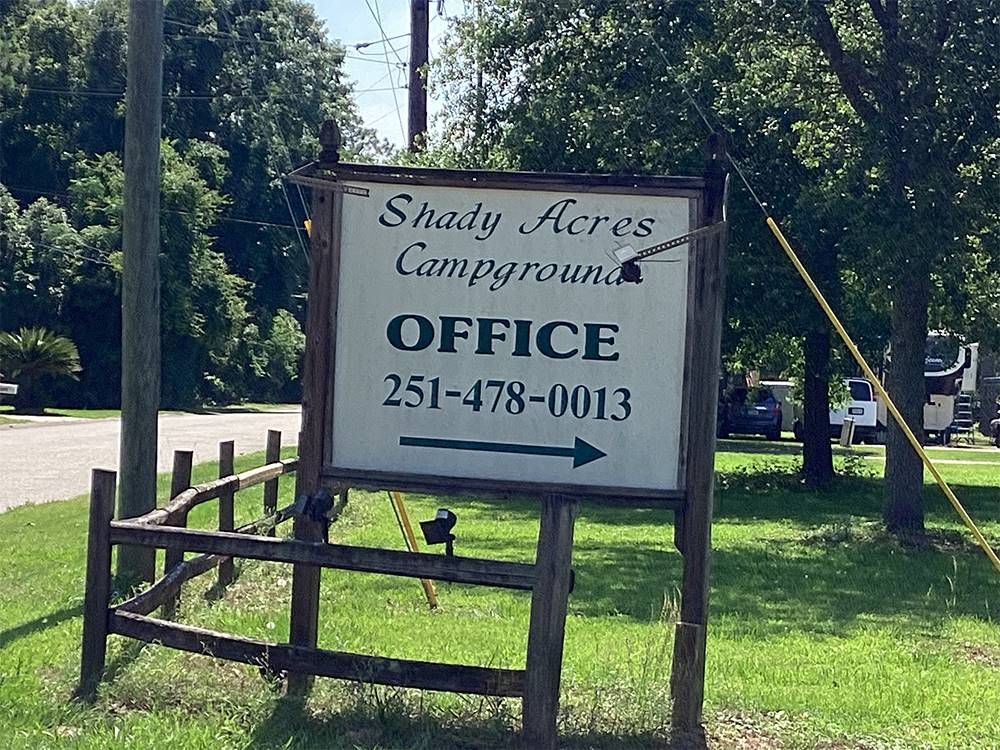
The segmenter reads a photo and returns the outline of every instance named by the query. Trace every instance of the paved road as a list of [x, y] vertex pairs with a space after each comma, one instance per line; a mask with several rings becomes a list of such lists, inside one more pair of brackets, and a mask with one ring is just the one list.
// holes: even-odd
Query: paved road
[[[87, 493], [91, 468], [116, 468], [118, 459], [119, 423], [116, 419], [44, 422], [0, 426], [0, 512], [21, 504], [44, 502]], [[301, 413], [296, 406], [280, 410], [248, 413], [196, 414], [163, 414], [159, 420], [159, 470], [170, 470], [173, 450], [193, 449], [195, 462], [217, 459], [219, 441], [231, 439], [235, 441], [237, 454], [264, 450], [267, 429], [281, 429], [283, 446], [297, 444]]]

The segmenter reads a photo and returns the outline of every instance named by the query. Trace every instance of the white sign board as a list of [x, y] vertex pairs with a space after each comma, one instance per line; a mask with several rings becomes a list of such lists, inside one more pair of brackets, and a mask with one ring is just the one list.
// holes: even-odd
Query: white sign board
[[682, 484], [680, 461], [688, 285], [687, 244], [645, 263], [643, 284], [624, 283], [611, 253], [624, 244], [641, 249], [686, 233], [693, 228], [693, 198], [567, 188], [556, 190], [452, 187], [351, 181], [368, 189], [369, 196], [344, 195], [339, 269], [332, 433], [326, 464], [336, 472], [377, 472], [450, 478], [650, 490], [677, 490]]

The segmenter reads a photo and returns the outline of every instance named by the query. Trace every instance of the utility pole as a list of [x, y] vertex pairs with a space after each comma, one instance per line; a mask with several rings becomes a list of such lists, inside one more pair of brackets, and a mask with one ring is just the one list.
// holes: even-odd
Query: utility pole
[[[163, 0], [129, 0], [124, 168], [123, 233], [121, 417], [119, 518], [145, 514], [156, 506], [157, 422], [160, 394], [160, 287], [158, 258], [160, 247], [160, 152], [163, 34]], [[155, 549], [123, 546], [118, 553], [118, 576], [129, 583], [154, 580]]]
[[411, 0], [410, 24], [411, 28], [410, 40], [408, 104], [408, 151], [413, 152], [422, 151], [425, 146], [427, 126], [427, 95], [425, 69], [429, 55], [429, 0]]

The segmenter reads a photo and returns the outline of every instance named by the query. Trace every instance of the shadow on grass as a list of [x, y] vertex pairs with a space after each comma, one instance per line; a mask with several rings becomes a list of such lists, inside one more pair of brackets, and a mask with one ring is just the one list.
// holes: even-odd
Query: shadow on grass
[[[243, 750], [268, 750], [278, 747], [300, 750], [349, 748], [356, 750], [371, 748], [404, 747], [416, 750], [483, 748], [521, 748], [516, 707], [519, 701], [469, 697], [469, 709], [450, 713], [446, 721], [421, 709], [422, 704], [408, 704], [404, 692], [392, 689], [375, 691], [360, 685], [354, 705], [340, 710], [317, 714], [304, 705], [301, 699], [285, 697], [277, 701], [270, 716], [256, 728]], [[671, 740], [651, 733], [627, 734], [561, 732], [559, 746], [568, 750], [572, 748], [620, 748], [676, 750], [705, 750], [706, 744], [703, 733], [696, 733]], [[383, 697], [365, 700], [375, 694]]]
[[[810, 547], [792, 539], [716, 550], [713, 558], [712, 617], [729, 616], [754, 622], [754, 634], [762, 638], [787, 633], [791, 624], [817, 634], [846, 636], [862, 623], [880, 622], [904, 629], [923, 630], [953, 616], [965, 616], [989, 622], [990, 605], [983, 598], [990, 589], [992, 572], [978, 551], [968, 550], [955, 554], [932, 549], [908, 550], [869, 540]], [[626, 616], [645, 623], [657, 617], [665, 597], [671, 597], [680, 580], [682, 559], [679, 553], [637, 546], [613, 547], [601, 544], [578, 543], [575, 550], [576, 586], [569, 601], [572, 613], [589, 617]]]
[[763, 438], [747, 438], [743, 439], [717, 439], [716, 452], [718, 453], [787, 455], [802, 456], [802, 444], [798, 442], [779, 440], [781, 441], [769, 441]]
[[[757, 620], [764, 636], [787, 632], [790, 622], [822, 634], [845, 635], [861, 622], [892, 622], [895, 626], [916, 629], [932, 626], [947, 617], [964, 616], [987, 620], [990, 605], [985, 594], [991, 590], [991, 568], [971, 545], [954, 550], [907, 548], [886, 537], [853, 537], [844, 542], [807, 545], [803, 540], [807, 533], [822, 527], [855, 527], [880, 522], [884, 480], [874, 477], [839, 477], [821, 492], [802, 486], [793, 474], [729, 472], [724, 475], [715, 518], [719, 529], [730, 529], [725, 542], [717, 543], [713, 561], [712, 613]], [[672, 546], [672, 512], [662, 509], [622, 508], [585, 502], [581, 507], [574, 550], [576, 585], [570, 601], [571, 612], [592, 617], [623, 615], [641, 621], [657, 618], [665, 597], [671, 597], [680, 583], [682, 557]], [[495, 528], [506, 519], [521, 522], [538, 519], [539, 507], [534, 499], [456, 499], [451, 504], [458, 514], [458, 554], [530, 561], [534, 558], [534, 538], [498, 538]], [[1000, 501], [995, 487], [955, 485], [955, 489], [977, 522], [1000, 522]], [[948, 502], [931, 486], [924, 489], [928, 526], [954, 522], [957, 520]], [[784, 528], [771, 529], [772, 538], [748, 538], [743, 544], [739, 528], [772, 521]], [[629, 527], [648, 526], [653, 532], [637, 540]], [[493, 527], [484, 535], [477, 527], [488, 520]], [[463, 508], [465, 509], [467, 546], [463, 549]], [[773, 538], [775, 530], [785, 539]]]
[[122, 646], [115, 657], [107, 664], [101, 681], [107, 683], [114, 682], [118, 675], [122, 673], [138, 659], [142, 652], [149, 644], [143, 641], [128, 639]]
[[262, 414], [273, 413], [277, 414], [286, 413], [291, 413], [299, 408], [295, 405], [289, 404], [287, 405], [276, 405], [273, 407], [269, 406], [265, 408], [250, 406], [239, 405], [233, 406], [218, 406], [192, 407], [179, 410], [182, 414], [206, 415], [229, 414], [240, 414], [249, 413]]
[[[784, 439], [777, 441], [771, 441], [761, 437], [748, 437], [736, 439], [730, 438], [716, 440], [716, 453], [789, 455], [802, 457], [802, 442]], [[831, 447], [834, 456], [843, 456], [858, 452], [869, 453], [883, 446], [856, 444], [849, 448], [834, 443]]]
[[14, 627], [0, 632], [0, 649], [21, 638], [29, 636], [56, 626], [65, 621], [82, 615], [83, 604], [77, 606], [64, 608]]
[[405, 747], [415, 749], [493, 747], [516, 747], [516, 736], [506, 728], [487, 723], [466, 722], [460, 727], [447, 725], [439, 719], [405, 704], [402, 691], [389, 690], [376, 692], [367, 687], [359, 687], [359, 693], [385, 695], [389, 697], [369, 702], [356, 701], [340, 710], [318, 713], [306, 707], [300, 698], [288, 697], [277, 700], [271, 714], [254, 730], [244, 750], [270, 750], [277, 747], [302, 749], [311, 748], [358, 748]]

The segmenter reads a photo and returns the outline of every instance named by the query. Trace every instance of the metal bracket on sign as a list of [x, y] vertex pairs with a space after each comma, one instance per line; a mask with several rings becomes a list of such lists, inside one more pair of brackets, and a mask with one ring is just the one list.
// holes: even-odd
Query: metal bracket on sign
[[[608, 257], [622, 268], [622, 279], [628, 282], [641, 283], [642, 277], [638, 264], [658, 254], [678, 247], [694, 240], [710, 237], [726, 228], [727, 221], [723, 220], [640, 250], [636, 249], [630, 245], [623, 245], [607, 253]], [[672, 259], [664, 262], [676, 262], [680, 259]]]

